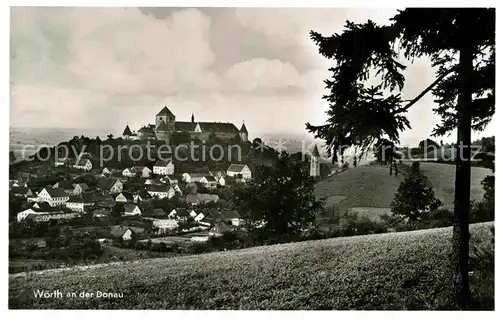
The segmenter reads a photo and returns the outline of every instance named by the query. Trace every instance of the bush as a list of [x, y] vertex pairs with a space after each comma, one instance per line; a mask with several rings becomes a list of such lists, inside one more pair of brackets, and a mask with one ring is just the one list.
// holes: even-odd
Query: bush
[[430, 226], [432, 226], [428, 228], [433, 228], [451, 226], [453, 225], [453, 220], [454, 216], [453, 212], [448, 209], [444, 208], [440, 208], [442, 209], [437, 209], [431, 212], [430, 217]]

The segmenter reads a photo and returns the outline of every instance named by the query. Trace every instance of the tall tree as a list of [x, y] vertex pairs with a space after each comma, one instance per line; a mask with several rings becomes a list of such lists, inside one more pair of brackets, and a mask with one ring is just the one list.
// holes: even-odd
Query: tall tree
[[249, 222], [254, 224], [265, 223], [264, 227], [259, 229], [267, 232], [269, 236], [298, 235], [307, 227], [314, 222], [316, 214], [322, 209], [322, 202], [316, 199], [314, 195], [314, 180], [304, 168], [300, 162], [294, 163], [286, 152], [282, 152], [273, 167], [262, 166], [258, 168], [255, 179], [242, 188], [235, 190], [234, 200], [240, 207], [241, 212]]
[[[360, 145], [364, 147], [382, 136], [398, 143], [399, 132], [411, 127], [404, 113], [431, 90], [439, 107], [433, 110], [441, 117], [441, 123], [436, 126], [433, 135], [443, 135], [457, 128], [457, 147], [460, 153], [456, 161], [456, 169], [453, 237], [455, 277], [454, 282], [457, 289], [457, 304], [462, 308], [470, 308], [469, 265], [469, 216], [471, 164], [470, 159], [471, 129], [480, 130], [488, 124], [494, 112], [495, 22], [495, 9], [479, 8], [413, 8], [398, 11], [389, 25], [380, 26], [371, 21], [357, 24], [347, 21], [343, 33], [325, 37], [311, 30], [311, 37], [318, 46], [320, 54], [335, 61], [335, 65], [330, 69], [333, 79], [325, 81], [329, 93], [323, 97], [330, 103], [327, 125], [315, 126], [307, 123], [306, 127], [327, 142], [332, 149], [342, 145]], [[403, 73], [406, 67], [398, 61], [398, 48], [409, 61], [424, 56], [430, 58], [433, 67], [437, 67], [436, 80], [413, 99], [404, 102], [399, 93], [403, 88], [405, 79]], [[364, 85], [374, 71], [378, 77], [379, 85], [368, 88]], [[333, 149], [334, 159], [341, 150]]]

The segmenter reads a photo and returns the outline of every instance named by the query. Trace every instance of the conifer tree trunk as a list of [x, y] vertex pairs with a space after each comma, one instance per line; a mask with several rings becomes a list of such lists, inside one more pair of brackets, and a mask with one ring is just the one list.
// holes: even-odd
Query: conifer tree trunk
[[473, 57], [471, 45], [465, 44], [460, 51], [459, 71], [460, 83], [458, 102], [457, 150], [454, 207], [453, 248], [453, 263], [455, 271], [455, 287], [457, 299], [457, 303], [461, 309], [470, 309], [470, 294], [469, 277], [468, 273], [469, 269], [469, 220], [470, 197], [471, 173], [470, 153], [471, 135], [471, 129], [472, 121], [470, 112], [472, 97], [471, 89], [468, 83], [473, 70]]

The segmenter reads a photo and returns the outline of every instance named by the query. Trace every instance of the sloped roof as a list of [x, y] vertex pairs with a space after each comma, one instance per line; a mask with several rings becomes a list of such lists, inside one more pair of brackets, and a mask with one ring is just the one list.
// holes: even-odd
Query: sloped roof
[[[34, 210], [38, 212], [50, 212], [55, 210], [53, 207], [52, 208], [48, 202], [36, 202], [38, 203], [33, 204], [31, 208]], [[40, 207], [38, 208], [36, 208], [32, 207], [36, 204]]]
[[47, 187], [46, 190], [52, 198], [65, 197], [67, 197], [67, 195], [64, 189], [62, 188], [55, 188]]
[[167, 161], [163, 160], [159, 159], [161, 160], [157, 160], [157, 162], [153, 165], [159, 167], [164, 167], [168, 165], [173, 162], [171, 160]]
[[227, 171], [230, 172], [228, 171], [235, 172], [241, 172], [244, 168], [247, 165], [239, 164], [231, 164], [228, 169]]
[[318, 150], [317, 145], [315, 145], [312, 152], [312, 156], [318, 156], [320, 155]]
[[231, 123], [208, 122], [207, 122], [198, 122], [199, 125], [200, 123], [201, 130], [204, 132], [225, 133], [235, 133], [235, 134], [239, 133], [239, 131], [235, 125]]
[[243, 133], [247, 133], [248, 134], [247, 128], [246, 127], [244, 123], [243, 124], [241, 128], [240, 127], [240, 132]]
[[74, 189], [72, 188], [74, 187], [72, 181], [73, 180], [62, 180], [57, 183], [58, 187], [61, 188], [68, 190]]
[[154, 209], [153, 212], [156, 215], [161, 216], [165, 216], [166, 214], [164, 210], [160, 208], [156, 208], [158, 209]]
[[205, 176], [206, 180], [209, 182], [215, 182], [217, 181], [214, 176], [208, 175], [210, 176]]
[[83, 193], [82, 195], [74, 196], [70, 196], [68, 202], [79, 203], [90, 203], [94, 202], [94, 195], [91, 191], [91, 193]]
[[196, 123], [188, 122], [176, 121], [175, 124], [175, 130], [181, 132], [193, 132], [196, 126]]
[[147, 134], [152, 135], [156, 134], [154, 132], [154, 126], [153, 124], [153, 128], [150, 126], [146, 127], [146, 126], [141, 127], [138, 131], [138, 132]]
[[27, 194], [30, 189], [27, 187], [12, 187], [11, 192], [15, 194]]
[[239, 211], [233, 210], [225, 210], [221, 212], [221, 216], [224, 220], [228, 220], [236, 218], [241, 218], [238, 212]]
[[117, 197], [120, 195], [123, 195], [127, 200], [131, 200], [133, 199], [132, 195], [126, 192], [121, 192]]
[[124, 207], [124, 212], [126, 213], [130, 213], [134, 211], [137, 206], [138, 205], [129, 204], [125, 204]]
[[213, 169], [215, 170], [211, 170], [210, 173], [211, 175], [215, 176], [219, 173], [221, 173], [222, 176], [226, 176], [226, 171], [223, 169]]
[[122, 237], [124, 233], [128, 230], [128, 227], [118, 226], [113, 226], [110, 231], [111, 235], [115, 236], [116, 237]]
[[176, 220], [172, 219], [153, 219], [153, 225], [159, 228], [175, 228], [179, 227], [179, 226]]
[[159, 185], [149, 185], [146, 189], [148, 190], [146, 191], [159, 192], [167, 192], [169, 191], [171, 187], [167, 186]]
[[87, 184], [85, 183], [76, 183], [78, 184], [74, 184], [73, 187], [80, 186], [82, 190], [89, 190], [89, 188]]
[[132, 133], [128, 125], [127, 125], [125, 129], [124, 130], [123, 135], [126, 136], [130, 136]]
[[211, 175], [207, 173], [188, 173], [189, 175], [192, 179], [195, 178], [201, 178], [206, 177]]
[[136, 195], [140, 197], [142, 198], [140, 199], [151, 199], [151, 195], [144, 190], [140, 190]]
[[82, 158], [78, 160], [77, 159], [76, 165], [80, 166], [84, 166], [86, 165], [89, 160], [90, 162], [90, 160], [86, 158]]
[[164, 106], [156, 116], [161, 116], [166, 115], [174, 117], [176, 116], [169, 110], [167, 106]]
[[219, 200], [219, 196], [215, 194], [190, 194], [186, 196], [186, 202], [191, 203], [199, 203], [216, 202]]
[[101, 178], [98, 180], [97, 187], [106, 190], [108, 190], [112, 188], [118, 180], [119, 179], [113, 178]]

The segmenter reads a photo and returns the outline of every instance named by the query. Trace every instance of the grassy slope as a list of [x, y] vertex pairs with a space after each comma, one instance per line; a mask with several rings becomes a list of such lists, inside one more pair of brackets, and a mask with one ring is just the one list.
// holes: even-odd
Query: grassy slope
[[[438, 309], [446, 302], [450, 284], [446, 272], [451, 244], [451, 228], [431, 230], [341, 238], [252, 248], [235, 251], [214, 253], [167, 259], [159, 259], [80, 269], [76, 268], [59, 272], [47, 271], [37, 274], [9, 277], [9, 308], [58, 308], [197, 309]], [[32, 292], [39, 289], [81, 292], [123, 292], [123, 299], [91, 299], [74, 298], [52, 299], [35, 299]], [[491, 223], [471, 225], [472, 238], [489, 240]]]
[[327, 199], [327, 207], [331, 204], [336, 204], [339, 199], [337, 196], [342, 196], [347, 197], [338, 203], [338, 207], [340, 208], [342, 213], [352, 207], [389, 207], [396, 191], [403, 177], [402, 175], [394, 176], [389, 176], [389, 171], [388, 167], [376, 166], [363, 166], [347, 170], [320, 182], [316, 186], [315, 195], [318, 197], [323, 197], [336, 196], [329, 199]]
[[[388, 166], [372, 165], [374, 166], [363, 166], [356, 168], [352, 168], [320, 182], [316, 186], [315, 195], [318, 197], [329, 197], [326, 201], [326, 206], [337, 204], [342, 214], [348, 209], [354, 207], [369, 207], [388, 208], [400, 183], [404, 179], [400, 173], [398, 177], [390, 176]], [[455, 172], [455, 166], [450, 164], [442, 164], [426, 162], [421, 162], [421, 169], [423, 174], [427, 176], [435, 191], [438, 198], [449, 208], [453, 207]], [[481, 180], [488, 175], [491, 174], [491, 170], [485, 168], [473, 167], [471, 181], [471, 199], [480, 200], [482, 199], [484, 192], [481, 185]]]
[[[436, 195], [443, 203], [448, 208], [453, 209], [455, 176], [455, 165], [451, 164], [443, 164], [427, 162], [421, 162], [420, 167], [423, 174], [427, 176], [435, 191]], [[472, 167], [471, 178], [471, 199], [480, 201], [482, 199], [484, 192], [482, 188], [481, 181], [488, 175], [492, 174], [491, 170], [480, 167]]]

